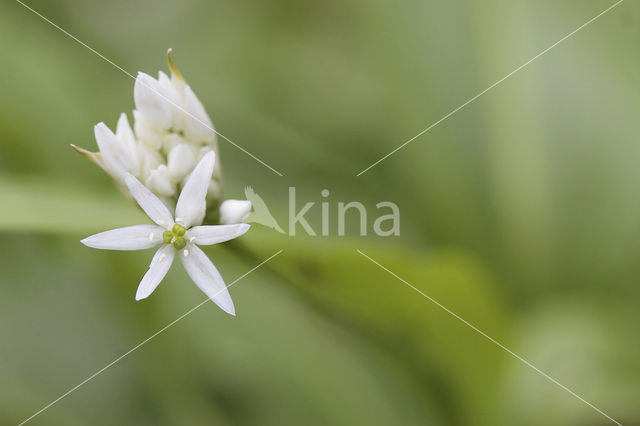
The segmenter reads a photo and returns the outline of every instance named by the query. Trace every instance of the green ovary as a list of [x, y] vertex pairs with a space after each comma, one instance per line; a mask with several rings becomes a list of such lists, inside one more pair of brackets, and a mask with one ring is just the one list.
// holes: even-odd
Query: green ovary
[[177, 238], [173, 243], [174, 247], [179, 250], [184, 248], [186, 245], [186, 240], [183, 238]]
[[171, 230], [171, 231], [175, 236], [179, 237], [183, 237], [185, 234], [186, 230], [184, 226], [178, 224], [174, 224]]
[[174, 247], [179, 250], [183, 249], [186, 246], [187, 242], [184, 236], [186, 232], [186, 228], [183, 226], [178, 224], [174, 224], [171, 230], [163, 231], [163, 242], [167, 244], [173, 244]]

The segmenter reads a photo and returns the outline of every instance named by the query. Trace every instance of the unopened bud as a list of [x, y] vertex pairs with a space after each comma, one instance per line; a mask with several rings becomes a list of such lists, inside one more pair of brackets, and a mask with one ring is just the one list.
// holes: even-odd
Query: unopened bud
[[185, 144], [180, 144], [171, 149], [168, 155], [168, 168], [173, 178], [178, 181], [182, 180], [185, 176], [191, 172], [195, 166], [196, 162], [192, 148]]
[[150, 190], [158, 195], [163, 196], [170, 197], [174, 195], [176, 189], [173, 183], [168, 168], [164, 165], [160, 165], [155, 169], [151, 170], [149, 176], [146, 181], [145, 184]]
[[220, 206], [220, 222], [223, 224], [234, 224], [243, 223], [248, 217], [250, 213], [252, 205], [250, 201], [246, 200], [225, 200]]

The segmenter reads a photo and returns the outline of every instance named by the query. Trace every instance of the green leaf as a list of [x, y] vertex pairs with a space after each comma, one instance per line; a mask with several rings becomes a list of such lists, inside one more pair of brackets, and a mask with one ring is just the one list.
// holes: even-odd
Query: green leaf
[[[512, 357], [486, 338], [357, 252], [359, 249], [436, 301], [492, 337], [509, 345], [509, 322], [495, 284], [483, 265], [463, 251], [411, 251], [398, 248], [381, 247], [364, 242], [360, 245], [352, 241], [341, 244], [290, 243], [277, 264], [287, 263], [280, 271], [291, 285], [320, 311], [373, 340], [412, 375], [425, 394], [437, 394], [444, 407], [458, 407], [446, 413], [450, 423], [472, 425], [494, 424], [497, 414], [491, 410], [499, 396], [503, 364]], [[265, 237], [259, 239], [264, 246]]]
[[0, 212], [0, 231], [59, 233], [84, 233], [147, 222], [143, 213], [137, 209], [134, 203], [128, 200], [114, 188], [111, 192], [103, 193], [77, 183], [40, 177], [0, 175], [0, 197], [3, 203], [3, 208]]

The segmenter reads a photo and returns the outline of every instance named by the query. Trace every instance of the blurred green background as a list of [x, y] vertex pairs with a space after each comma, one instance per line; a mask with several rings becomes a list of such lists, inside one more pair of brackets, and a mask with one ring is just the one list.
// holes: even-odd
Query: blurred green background
[[[208, 303], [28, 423], [35, 425], [425, 425], [604, 425], [613, 423], [514, 358], [357, 253], [359, 249], [516, 352], [626, 426], [640, 423], [640, 195], [640, 119], [640, 5], [628, 0], [361, 177], [354, 175], [612, 4], [603, 0], [322, 1], [124, 1], [33, 0], [26, 3], [130, 72], [166, 70], [165, 50], [172, 46], [176, 62], [210, 114], [218, 130], [286, 175], [280, 178], [223, 140], [220, 145], [227, 197], [242, 198], [244, 185], [253, 185], [283, 226], [287, 221], [287, 187], [296, 186], [299, 200], [321, 202], [320, 190], [329, 188], [332, 210], [339, 201], [362, 201], [375, 216], [375, 202], [391, 200], [401, 208], [401, 237], [359, 237], [355, 225], [346, 237], [287, 237], [256, 225], [241, 241], [257, 255], [252, 259], [223, 244], [206, 250], [229, 283], [278, 250], [285, 252], [229, 289], [239, 314], [235, 319]], [[0, 201], [0, 424], [17, 424], [203, 300], [204, 297], [177, 264], [151, 298], [135, 303], [135, 289], [151, 258], [151, 252], [100, 252], [80, 245], [79, 239], [96, 232], [145, 220], [97, 168], [70, 150], [70, 142], [94, 150], [93, 125], [101, 120], [114, 127], [119, 113], [133, 110], [133, 80], [12, 0], [0, 3]], [[309, 219], [320, 230], [318, 204]]]

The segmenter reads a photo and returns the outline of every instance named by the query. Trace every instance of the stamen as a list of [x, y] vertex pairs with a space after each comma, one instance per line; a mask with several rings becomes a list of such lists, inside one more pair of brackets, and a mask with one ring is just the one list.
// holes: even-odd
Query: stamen
[[189, 242], [193, 243], [195, 241], [196, 237], [191, 237], [189, 240]]
[[153, 232], [152, 231], [149, 235], [149, 240], [152, 241], [153, 241], [155, 236]]
[[189, 255], [189, 250], [185, 249], [184, 252], [183, 251], [185, 257]]

